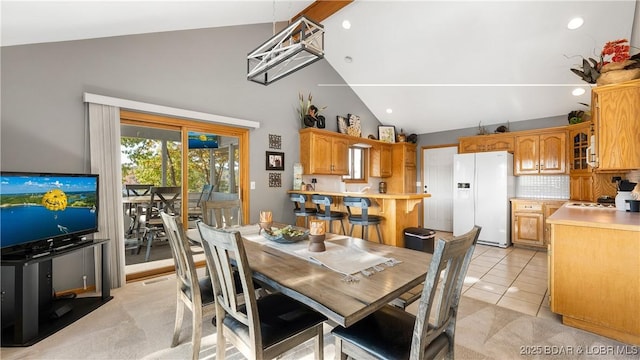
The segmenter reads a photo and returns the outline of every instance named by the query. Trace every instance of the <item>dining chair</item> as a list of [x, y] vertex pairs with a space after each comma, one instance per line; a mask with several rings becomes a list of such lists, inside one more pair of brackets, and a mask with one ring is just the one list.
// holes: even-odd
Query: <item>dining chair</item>
[[[335, 340], [336, 358], [345, 359], [347, 355], [352, 358], [401, 359], [429, 359], [445, 357], [454, 360], [454, 340], [457, 310], [465, 277], [481, 228], [477, 225], [467, 233], [449, 240], [438, 239], [425, 279], [424, 285], [416, 316], [389, 304], [347, 328], [338, 326], [332, 330]], [[432, 315], [433, 322], [429, 322]]]
[[[380, 225], [384, 217], [377, 215], [367, 213], [372, 205], [370, 198], [358, 197], [343, 197], [343, 205], [347, 208], [348, 216], [348, 220], [351, 226], [349, 236], [352, 236], [354, 229], [356, 225], [362, 226], [361, 233], [361, 238], [367, 240], [368, 232], [368, 226], [373, 224], [376, 228], [379, 243], [384, 243], [380, 229]], [[352, 212], [352, 208], [354, 207], [362, 209], [359, 214]]]
[[190, 248], [190, 244], [185, 235], [180, 216], [170, 215], [165, 212], [161, 212], [161, 217], [173, 256], [177, 280], [177, 299], [175, 323], [171, 347], [178, 346], [184, 315], [184, 307], [188, 308], [192, 314], [192, 332], [191, 336], [192, 348], [192, 359], [198, 359], [201, 345], [202, 323], [204, 317], [212, 316], [216, 313], [212, 283], [209, 277], [198, 278], [196, 268]]
[[213, 191], [213, 185], [209, 184], [205, 184], [202, 189], [200, 193], [199, 197], [194, 207], [189, 207], [188, 214], [190, 220], [196, 220], [201, 218], [202, 214], [202, 203], [210, 199], [211, 194]]
[[[268, 293], [257, 300], [252, 279], [252, 271], [249, 265], [242, 239], [238, 231], [217, 229], [199, 221], [197, 225], [202, 239], [207, 265], [212, 278], [216, 304], [217, 349], [216, 359], [224, 359], [227, 339], [246, 357], [253, 359], [273, 358], [311, 339], [315, 339], [315, 359], [323, 359], [323, 322], [328, 319], [303, 304], [280, 293]], [[242, 291], [237, 291], [237, 285], [232, 276], [234, 269], [239, 274]], [[240, 304], [237, 300], [236, 293], [242, 293], [244, 304]]]
[[294, 204], [294, 214], [298, 217], [302, 217], [304, 220], [304, 227], [308, 228], [308, 221], [309, 217], [315, 216], [317, 212], [316, 208], [310, 208], [306, 207], [307, 197], [306, 195], [297, 193], [290, 194], [290, 199]]
[[145, 261], [149, 260], [153, 242], [157, 239], [163, 239], [162, 233], [164, 229], [162, 219], [160, 215], [163, 211], [171, 215], [180, 215], [180, 209], [179, 198], [181, 194], [181, 187], [154, 187], [150, 188], [150, 200], [145, 206], [144, 213], [140, 215], [138, 224], [139, 228], [138, 232], [141, 236], [140, 241], [146, 240], [146, 248]]
[[242, 203], [240, 199], [235, 199], [233, 200], [210, 200], [202, 203], [202, 219], [205, 224], [218, 228], [225, 228], [243, 225], [242, 210]]
[[[316, 206], [316, 219], [321, 220], [329, 221], [329, 226], [328, 228], [331, 233], [332, 226], [332, 222], [339, 220], [341, 225], [343, 235], [346, 235], [346, 233], [343, 220], [346, 215], [346, 213], [338, 211], [331, 211], [331, 205], [333, 202], [332, 196], [314, 194], [311, 196], [311, 200]], [[320, 207], [323, 206], [324, 208]]]
[[[143, 196], [148, 194], [153, 184], [125, 184], [125, 197], [139, 196]], [[135, 230], [136, 218], [139, 214], [138, 213], [138, 207], [136, 204], [130, 203], [126, 212], [126, 214], [131, 218], [127, 234], [132, 234]]]

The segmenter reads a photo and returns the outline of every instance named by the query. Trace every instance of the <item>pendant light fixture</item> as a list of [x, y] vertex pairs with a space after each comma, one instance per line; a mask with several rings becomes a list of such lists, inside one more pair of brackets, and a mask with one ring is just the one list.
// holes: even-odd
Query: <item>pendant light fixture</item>
[[324, 54], [324, 27], [302, 15], [281, 31], [250, 52], [247, 57], [247, 79], [262, 84], [267, 85], [323, 58]]

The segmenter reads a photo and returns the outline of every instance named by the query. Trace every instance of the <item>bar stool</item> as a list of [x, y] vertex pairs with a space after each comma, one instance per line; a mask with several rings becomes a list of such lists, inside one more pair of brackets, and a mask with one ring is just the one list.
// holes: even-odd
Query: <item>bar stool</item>
[[308, 228], [308, 218], [315, 216], [317, 212], [315, 208], [306, 208], [307, 196], [303, 194], [294, 193], [290, 195], [290, 200], [294, 202], [295, 206], [294, 210], [294, 214], [298, 217], [304, 217], [305, 227]]
[[[362, 226], [362, 233], [361, 237], [366, 240], [369, 225], [375, 225], [379, 243], [383, 243], [383, 241], [380, 229], [380, 224], [384, 217], [377, 215], [372, 215], [368, 214], [368, 208], [371, 207], [371, 200], [367, 198], [355, 197], [343, 197], [343, 204], [347, 207], [349, 224], [351, 224], [351, 228], [349, 236], [352, 236], [355, 224], [356, 225]], [[350, 207], [356, 207], [361, 208], [361, 214], [353, 214]]]
[[[329, 225], [328, 230], [330, 232], [332, 228], [332, 222], [339, 219], [342, 229], [342, 233], [346, 235], [346, 233], [344, 225], [343, 220], [347, 213], [336, 211], [331, 211], [330, 207], [333, 202], [332, 197], [326, 195], [322, 195], [314, 194], [311, 198], [312, 203], [316, 204], [316, 208], [317, 212], [316, 217], [318, 220], [322, 220], [329, 221]], [[324, 209], [320, 208], [323, 204]]]

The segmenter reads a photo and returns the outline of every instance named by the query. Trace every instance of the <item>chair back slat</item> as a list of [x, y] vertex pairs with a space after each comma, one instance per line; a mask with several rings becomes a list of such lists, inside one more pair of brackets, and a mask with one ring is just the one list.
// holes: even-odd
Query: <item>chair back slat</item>
[[226, 228], [243, 225], [242, 210], [242, 203], [240, 199], [236, 199], [234, 200], [210, 200], [202, 203], [202, 207], [203, 211], [202, 216], [205, 223], [216, 228]]
[[[151, 196], [149, 208], [154, 209], [152, 216], [158, 212], [163, 211], [171, 215], [175, 215], [180, 213], [180, 208], [178, 199], [181, 194], [181, 187], [152, 187], [150, 191]], [[154, 216], [159, 218], [159, 215]]]
[[294, 194], [290, 194], [290, 200], [295, 203], [294, 204], [295, 208], [293, 208], [297, 211], [299, 210], [304, 212], [306, 208], [307, 196], [303, 194], [293, 193]]
[[[248, 264], [247, 257], [240, 233], [236, 231], [228, 231], [215, 228], [202, 222], [198, 222], [197, 225], [200, 233], [209, 271], [212, 275], [216, 300], [226, 313], [249, 327], [249, 332], [254, 344], [261, 348], [261, 336], [258, 317], [255, 290], [252, 279], [252, 272]], [[238, 290], [234, 276], [233, 263], [240, 279], [242, 291]], [[236, 294], [242, 294], [241, 299], [244, 301], [239, 301]]]
[[[322, 195], [314, 194], [311, 198], [312, 203], [316, 204], [316, 208], [318, 213], [324, 213], [325, 216], [330, 217], [331, 215], [331, 205], [333, 201], [331, 197], [326, 195]], [[325, 207], [321, 209], [321, 205]]]
[[[411, 359], [422, 359], [428, 344], [442, 333], [446, 333], [451, 343], [454, 341], [455, 319], [464, 280], [481, 228], [477, 226], [467, 233], [449, 240], [438, 239], [435, 245], [433, 256], [427, 273], [416, 317], [411, 349]], [[429, 324], [429, 318], [433, 310], [433, 323]]]
[[190, 248], [190, 244], [185, 236], [181, 221], [179, 216], [170, 215], [164, 212], [160, 213], [165, 230], [174, 260], [176, 275], [178, 279], [178, 285], [182, 291], [192, 299], [193, 303], [201, 306], [202, 302], [195, 265]]
[[204, 184], [203, 187], [195, 207], [199, 208], [202, 207], [202, 203], [206, 201], [210, 200], [211, 194], [213, 191], [213, 185], [209, 184]]
[[147, 195], [150, 191], [150, 190], [153, 186], [153, 184], [125, 184], [126, 193], [127, 197], [132, 196], [140, 196]]

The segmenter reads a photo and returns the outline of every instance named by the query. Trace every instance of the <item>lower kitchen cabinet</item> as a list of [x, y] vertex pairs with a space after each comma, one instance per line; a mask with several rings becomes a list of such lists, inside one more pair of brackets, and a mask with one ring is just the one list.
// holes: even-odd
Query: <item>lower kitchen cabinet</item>
[[512, 224], [512, 243], [516, 246], [522, 246], [536, 248], [546, 250], [550, 239], [550, 231], [549, 227], [546, 223], [546, 219], [558, 209], [566, 200], [548, 200], [526, 199], [511, 199], [512, 207], [511, 216]]

